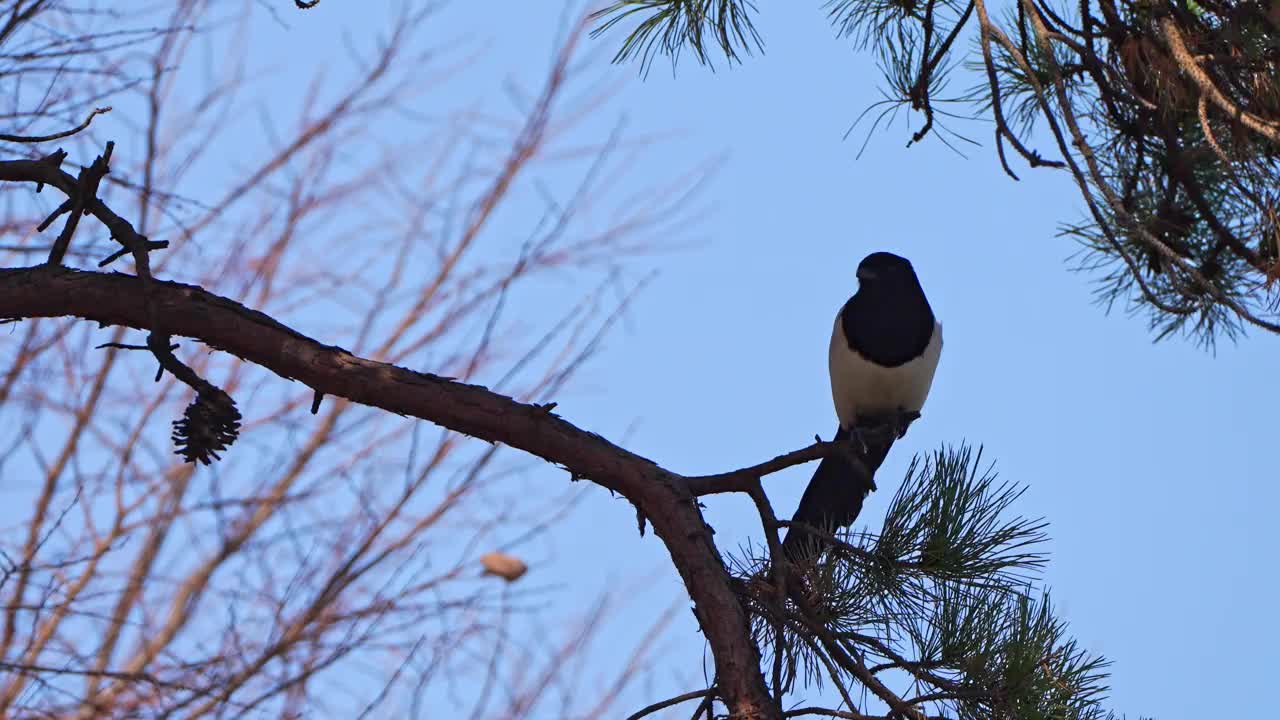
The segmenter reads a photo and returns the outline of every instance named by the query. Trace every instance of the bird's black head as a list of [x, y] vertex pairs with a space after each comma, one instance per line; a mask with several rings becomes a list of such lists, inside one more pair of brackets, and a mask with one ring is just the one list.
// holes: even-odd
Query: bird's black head
[[928, 344], [934, 330], [934, 315], [912, 265], [907, 259], [888, 252], [875, 252], [863, 259], [857, 270], [859, 289], [841, 311], [844, 332], [851, 349], [879, 364], [890, 367], [902, 364], [918, 356]]
[[875, 252], [865, 257], [859, 265], [856, 274], [861, 286], [869, 290], [877, 288], [892, 288], [905, 289], [919, 286], [919, 281], [911, 264], [907, 259], [889, 252]]

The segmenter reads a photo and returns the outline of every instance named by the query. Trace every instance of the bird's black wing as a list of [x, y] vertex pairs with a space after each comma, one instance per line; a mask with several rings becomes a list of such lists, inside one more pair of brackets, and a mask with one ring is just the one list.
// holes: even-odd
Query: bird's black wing
[[[865, 498], [872, 489], [872, 476], [883, 462], [895, 439], [894, 433], [866, 433], [867, 453], [863, 454], [861, 446], [853, 450], [866, 466], [869, 475], [864, 477], [856, 471], [845, 454], [837, 453], [824, 458], [820, 463], [805, 491], [791, 523], [803, 523], [833, 534], [840, 528], [850, 526], [859, 515]], [[811, 560], [822, 551], [826, 543], [820, 538], [802, 529], [790, 527], [782, 545], [783, 554], [793, 563], [802, 564]], [[841, 427], [837, 429], [835, 440], [848, 442], [851, 432]]]

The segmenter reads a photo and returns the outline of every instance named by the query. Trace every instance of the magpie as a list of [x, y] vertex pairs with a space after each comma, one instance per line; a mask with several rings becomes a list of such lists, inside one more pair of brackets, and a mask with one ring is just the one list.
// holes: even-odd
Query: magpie
[[[875, 488], [871, 477], [884, 460], [891, 445], [920, 412], [929, 392], [942, 349], [942, 332], [913, 267], [907, 259], [888, 252], [874, 252], [863, 259], [857, 269], [858, 290], [836, 314], [829, 350], [830, 386], [839, 423], [834, 439], [851, 443], [851, 450], [866, 466], [868, 475], [856, 472], [847, 455], [837, 453], [822, 460], [803, 495], [791, 523], [803, 523], [830, 533], [855, 522], [867, 494]], [[818, 537], [794, 526], [789, 529], [783, 544], [783, 552], [791, 562], [805, 562], [820, 553], [824, 545]]]

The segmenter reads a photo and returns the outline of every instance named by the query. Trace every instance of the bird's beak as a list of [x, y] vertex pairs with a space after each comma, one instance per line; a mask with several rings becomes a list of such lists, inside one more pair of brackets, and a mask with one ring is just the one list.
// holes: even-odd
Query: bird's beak
[[866, 268], [859, 268], [856, 273], [857, 278], [861, 283], [876, 279], [876, 274], [872, 271]]

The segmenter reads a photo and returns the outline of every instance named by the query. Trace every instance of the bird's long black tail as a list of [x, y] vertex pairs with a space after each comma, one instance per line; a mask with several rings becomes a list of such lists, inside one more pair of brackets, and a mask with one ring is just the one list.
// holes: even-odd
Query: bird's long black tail
[[[855, 470], [846, 455], [839, 453], [828, 456], [821, 461], [805, 491], [791, 522], [807, 524], [831, 534], [852, 524], [859, 515], [865, 498], [872, 488], [872, 476], [884, 460], [895, 439], [893, 433], [867, 433], [867, 453], [863, 453], [861, 447], [854, 447], [854, 453], [864, 462], [869, 474], [865, 477]], [[804, 564], [821, 552], [826, 543], [820, 538], [811, 533], [793, 526], [788, 531], [781, 548], [791, 563]], [[850, 431], [840, 426], [835, 435], [835, 441], [849, 441]]]

